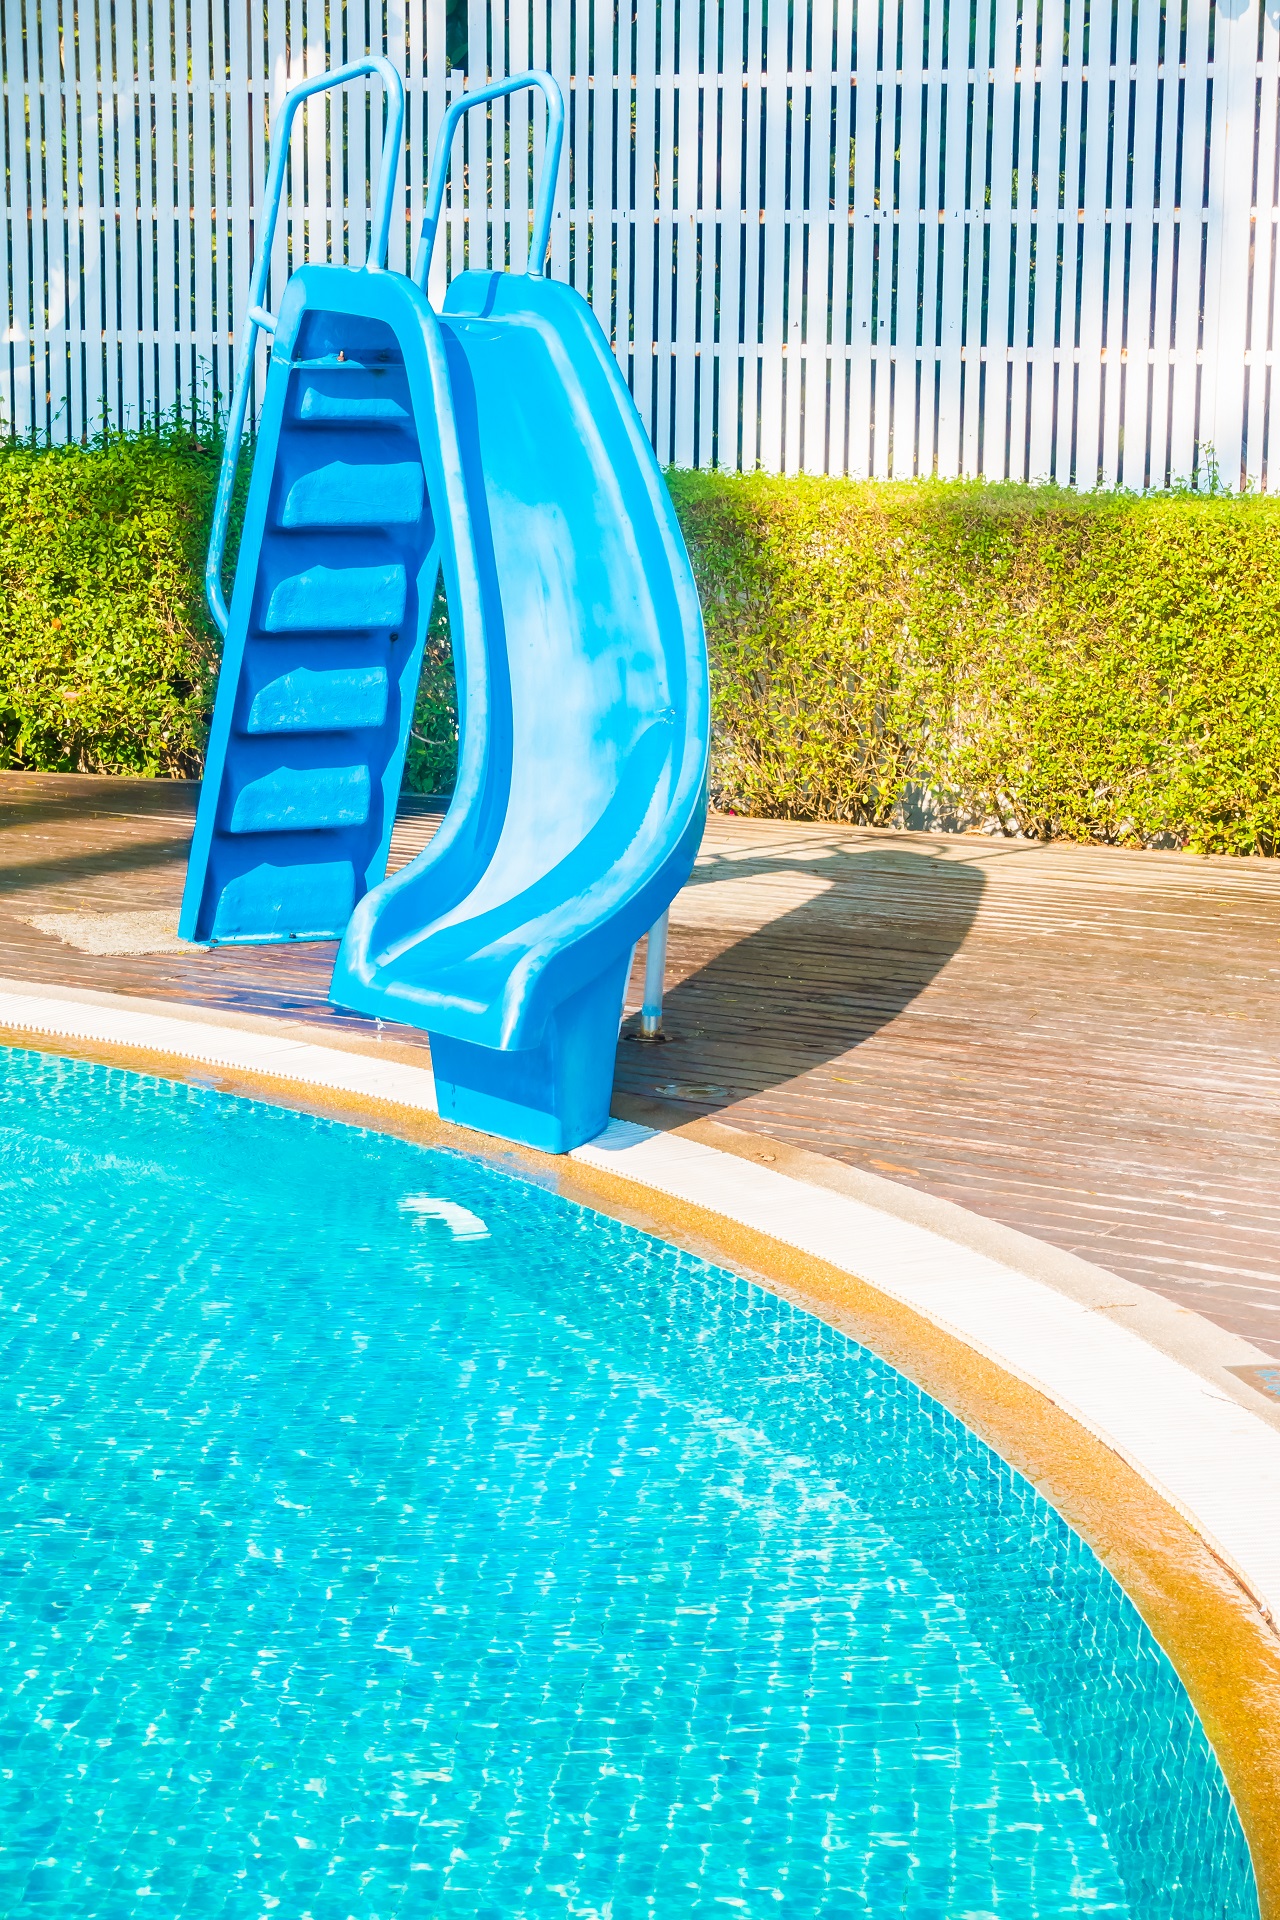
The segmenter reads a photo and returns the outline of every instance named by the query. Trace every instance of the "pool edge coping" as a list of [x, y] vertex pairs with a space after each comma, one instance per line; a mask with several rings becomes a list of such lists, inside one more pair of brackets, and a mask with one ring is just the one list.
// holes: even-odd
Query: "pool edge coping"
[[[219, 1012], [24, 981], [0, 980], [0, 1034], [72, 1042], [110, 1055], [107, 1063], [163, 1073], [166, 1060], [251, 1082], [249, 1096], [270, 1100], [292, 1088], [364, 1126], [389, 1130], [398, 1114], [427, 1127], [432, 1142], [484, 1153], [543, 1179], [564, 1171], [577, 1199], [634, 1220], [664, 1238], [693, 1241], [851, 1331], [952, 1409], [1049, 1499], [1112, 1568], [1186, 1682], [1231, 1785], [1253, 1853], [1264, 1920], [1280, 1920], [1280, 1536], [1265, 1516], [1280, 1511], [1280, 1432], [1205, 1377], [1104, 1312], [985, 1252], [849, 1194], [811, 1183], [697, 1137], [615, 1118], [599, 1137], [558, 1160], [455, 1128], [437, 1117], [431, 1072], [372, 1043], [334, 1044], [296, 1022], [265, 1016], [221, 1018]], [[1052, 1482], [1068, 1455], [1092, 1485], [1073, 1498], [1020, 1458], [1019, 1421], [1044, 1429], [1028, 1394], [1111, 1455], [1201, 1543], [1256, 1626], [1255, 1634], [1205, 1570], [1188, 1575], [1184, 1545], [1164, 1528], [1167, 1577], [1121, 1540], [1103, 1510], [1107, 1465], [1063, 1432], [1048, 1441]], [[863, 1291], [934, 1332], [933, 1355], [902, 1365], [890, 1330], [866, 1337], [867, 1306], [849, 1303]], [[1189, 1605], [1213, 1636], [1212, 1656], [1168, 1611]], [[1014, 1425], [994, 1417], [1002, 1381], [1013, 1384]], [[1205, 1589], [1197, 1601], [1169, 1599], [1189, 1581]], [[1217, 1639], [1231, 1643], [1224, 1670]], [[1124, 1506], [1119, 1483], [1106, 1496]]]
[[1275, 1367], [1280, 1364], [1242, 1335], [1231, 1333], [1203, 1315], [1066, 1249], [937, 1195], [735, 1123], [730, 1113], [688, 1117], [665, 1108], [662, 1102], [624, 1093], [614, 1097], [614, 1117], [635, 1120], [659, 1132], [677, 1132], [742, 1160], [768, 1164], [805, 1184], [842, 1193], [896, 1219], [927, 1228], [948, 1243], [977, 1252], [1112, 1319], [1115, 1324], [1135, 1327], [1145, 1342], [1186, 1366], [1280, 1433], [1280, 1401], [1230, 1371], [1234, 1365]]

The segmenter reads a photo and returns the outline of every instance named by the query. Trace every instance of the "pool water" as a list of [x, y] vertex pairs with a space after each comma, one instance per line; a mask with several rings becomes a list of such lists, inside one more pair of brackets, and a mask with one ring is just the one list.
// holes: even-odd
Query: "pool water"
[[1131, 1606], [1094, 1556], [1028, 1485], [937, 1404], [856, 1343], [740, 1278], [472, 1159], [205, 1090], [25, 1051], [0, 1049], [0, 1610], [0, 1912], [65, 1916], [202, 1915], [310, 1920], [454, 1916], [987, 1916], [1256, 1916], [1248, 1853], [1223, 1779], [1181, 1685]]

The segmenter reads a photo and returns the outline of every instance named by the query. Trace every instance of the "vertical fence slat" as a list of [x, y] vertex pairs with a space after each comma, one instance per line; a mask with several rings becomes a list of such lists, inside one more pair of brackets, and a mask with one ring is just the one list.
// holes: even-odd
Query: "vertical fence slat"
[[[266, 0], [260, 15], [255, 8], [250, 17], [256, 27], [261, 19], [265, 30], [266, 65], [256, 88], [257, 108], [254, 116], [250, 226], [251, 235], [250, 272], [256, 263], [264, 212], [263, 195], [271, 151], [270, 130], [287, 88], [289, 76], [288, 0]], [[283, 211], [274, 237], [268, 293], [269, 302], [278, 303], [285, 276], [290, 269], [290, 223]], [[242, 326], [248, 291], [248, 280], [236, 308], [236, 328]], [[266, 342], [258, 350], [258, 371], [260, 378], [265, 368]], [[286, 178], [286, 193], [293, 194], [292, 168]], [[250, 56], [262, 57], [254, 46]]]
[[1178, 74], [1178, 27], [1165, 5], [1162, 20], [1163, 40], [1156, 86], [1159, 100], [1156, 122], [1159, 161], [1154, 178], [1153, 241], [1153, 289], [1149, 330], [1150, 376], [1148, 484], [1164, 485], [1169, 477], [1169, 407], [1174, 366], [1173, 357], [1174, 297], [1178, 234], [1177, 209], [1177, 166], [1181, 92]]
[[944, 70], [942, 54], [943, 16], [940, 10], [930, 12], [927, 37], [922, 48], [922, 65], [927, 77], [922, 116], [919, 244], [917, 252], [919, 281], [917, 322], [915, 330], [919, 363], [915, 378], [913, 434], [915, 473], [925, 476], [933, 473], [936, 461], [939, 364], [941, 337], [938, 312], [939, 284], [943, 269], [940, 250], [945, 231], [940, 217], [943, 204], [941, 174], [946, 90], [941, 76]]
[[[345, 250], [333, 198], [330, 127], [340, 124], [342, 95], [326, 92], [310, 100], [299, 118], [302, 122], [300, 159], [305, 159], [305, 258], [321, 261], [343, 257]], [[307, 6], [305, 13], [299, 8], [298, 24], [301, 35], [301, 58], [295, 41], [291, 77], [310, 76], [324, 70], [329, 63], [327, 40], [329, 9]], [[350, 244], [355, 264], [362, 264], [364, 253], [358, 207], [352, 206]], [[352, 89], [353, 98], [364, 89]]]
[[[630, 91], [630, 114], [634, 116], [630, 173], [634, 184], [627, 188], [630, 213], [630, 265], [627, 334], [632, 392], [647, 432], [656, 435], [653, 302], [654, 298], [654, 241], [657, 213], [657, 198], [654, 171], [657, 112], [658, 17], [654, 8], [636, 9], [634, 53], [634, 89]], [[627, 139], [627, 118], [620, 116], [620, 136]]]
[[11, 267], [15, 242], [14, 228], [21, 212], [25, 188], [16, 170], [10, 119], [15, 91], [14, 67], [21, 67], [20, 42], [15, 63], [15, 44], [9, 29], [10, 8], [7, 0], [0, 0], [0, 256], [6, 268], [0, 307], [0, 426], [12, 434], [17, 433], [16, 404], [18, 330], [17, 281]]
[[[467, 117], [453, 140], [451, 154], [443, 162], [450, 168], [441, 229], [433, 257], [430, 282], [432, 299], [441, 300], [450, 275], [460, 270], [468, 259], [468, 243], [491, 247], [490, 261], [501, 266], [505, 249], [505, 230], [500, 219], [495, 227], [489, 219], [486, 160], [492, 152], [494, 166], [501, 165], [501, 107], [477, 110]], [[461, 76], [446, 73], [445, 12], [440, 6], [426, 8], [423, 41], [425, 116], [428, 132], [421, 163], [424, 181], [434, 158], [434, 143], [448, 105], [458, 90]], [[470, 74], [472, 86], [482, 85], [484, 75]], [[475, 192], [477, 171], [479, 176], [479, 196]], [[502, 31], [495, 21], [494, 33]]]
[[[214, 305], [209, 315], [191, 317], [192, 337], [189, 351], [195, 380], [199, 381], [205, 405], [219, 406], [223, 394], [229, 395], [234, 380], [230, 352], [235, 323], [235, 220], [237, 169], [243, 166], [248, 144], [248, 104], [244, 90], [238, 91], [231, 77], [237, 15], [242, 10], [233, 6], [212, 8], [212, 31], [209, 62], [210, 118], [215, 206], [212, 211]], [[180, 163], [184, 145], [180, 134], [177, 149]]]
[[[781, 182], [783, 209], [781, 275], [783, 306], [780, 318], [783, 353], [777, 403], [783, 429], [779, 465], [784, 472], [795, 473], [800, 465], [804, 371], [802, 328], [805, 251], [808, 224], [804, 181], [805, 13], [802, 9], [779, 21], [778, 45], [782, 71], [772, 91], [779, 121]], [[780, 222], [776, 218], [769, 224], [776, 229]], [[766, 189], [766, 208], [771, 197]]]
[[[132, 133], [136, 152], [138, 321], [140, 333], [139, 374], [139, 420], [153, 422], [160, 412], [161, 359], [162, 349], [158, 251], [159, 247], [157, 88], [164, 48], [158, 42], [157, 0], [135, 0], [137, 83]], [[171, 355], [172, 341], [166, 336], [162, 348]]]
[[[394, 272], [409, 270], [415, 189], [421, 171], [411, 163], [421, 138], [420, 117], [420, 88], [414, 85], [414, 35], [421, 32], [421, 8], [407, 7], [404, 0], [387, 0], [385, 47], [379, 33], [367, 30], [368, 15], [348, 7], [348, 42], [352, 59], [361, 51], [383, 51], [404, 80], [406, 99], [405, 117], [406, 149], [397, 166], [405, 197], [392, 216], [387, 264]], [[366, 134], [363, 118], [361, 128], [361, 162], [367, 172], [377, 163], [382, 107], [370, 108]]]
[[800, 127], [802, 132], [804, 235], [800, 285], [802, 304], [799, 334], [803, 387], [796, 408], [797, 433], [796, 468], [809, 473], [824, 473], [828, 460], [831, 345], [827, 303], [833, 231], [829, 184], [832, 142], [835, 130], [831, 80], [834, 23], [832, 0], [813, 0], [807, 44], [802, 20], [796, 31], [797, 61], [805, 70], [795, 88], [801, 103]]
[[1088, 77], [1082, 90], [1081, 135], [1083, 191], [1079, 205], [1079, 272], [1075, 342], [1077, 353], [1072, 475], [1077, 484], [1090, 489], [1097, 484], [1101, 470], [1103, 422], [1103, 361], [1108, 263], [1107, 202], [1110, 143], [1109, 102], [1110, 88], [1107, 37], [1112, 8], [1107, 6], [1091, 19], [1087, 55]]
[[80, 112], [78, 70], [77, 27], [70, 0], [61, 0], [58, 8], [61, 45], [62, 123], [66, 145], [63, 175], [63, 239], [65, 282], [63, 308], [66, 343], [67, 413], [66, 438], [76, 440], [85, 434], [83, 374], [84, 319], [80, 221]]
[[740, 208], [744, 187], [744, 42], [745, 0], [723, 0], [723, 52], [718, 61], [716, 94], [720, 165], [714, 201], [716, 211], [718, 308], [715, 346], [716, 426], [713, 455], [718, 466], [738, 467], [742, 422], [741, 393], [742, 371], [742, 310], [740, 300], [741, 272], [744, 259], [745, 227]]
[[34, 198], [30, 173], [27, 126], [28, 98], [27, 63], [34, 60], [34, 51], [27, 47], [22, 0], [4, 0], [3, 31], [6, 92], [6, 166], [9, 184], [8, 228], [10, 264], [5, 337], [11, 432], [24, 437], [38, 427], [33, 389], [35, 376], [34, 305], [31, 272], [31, 212]]
[[247, 299], [253, 252], [253, 224], [252, 203], [255, 157], [260, 161], [262, 88], [251, 88], [249, 77], [256, 55], [261, 59], [261, 28], [256, 48], [250, 38], [246, 8], [235, 4], [230, 8], [227, 53], [227, 108], [226, 119], [231, 203], [226, 233], [227, 271], [225, 305], [219, 316], [215, 339], [214, 390], [224, 406], [228, 402], [234, 377], [235, 340]]
[[112, 10], [108, 0], [97, 0], [95, 21], [99, 79], [99, 174], [100, 190], [98, 207], [101, 241], [103, 396], [104, 415], [114, 421], [123, 421], [118, 358], [119, 331], [118, 308], [119, 250], [116, 137], [118, 94], [114, 69], [114, 50], [112, 32]]
[[1052, 472], [1054, 448], [1054, 420], [1060, 369], [1056, 331], [1060, 251], [1066, 234], [1060, 203], [1059, 173], [1061, 129], [1065, 106], [1064, 69], [1066, 23], [1063, 0], [1045, 0], [1041, 22], [1040, 78], [1038, 84], [1038, 149], [1035, 156], [1034, 289], [1029, 295], [1028, 409], [1025, 476], [1031, 482], [1047, 479]]
[[673, 93], [673, 128], [677, 167], [672, 203], [673, 247], [675, 253], [674, 302], [668, 307], [665, 328], [668, 343], [661, 372], [664, 390], [670, 394], [670, 459], [679, 466], [688, 467], [696, 463], [695, 427], [697, 416], [698, 340], [699, 185], [702, 155], [700, 132], [699, 11], [688, 5], [680, 11]]
[[898, 246], [896, 155], [899, 100], [896, 66], [899, 7], [895, 0], [885, 0], [882, 33], [875, 60], [876, 120], [875, 124], [873, 258], [868, 297], [871, 326], [871, 454], [869, 471], [879, 479], [892, 474], [895, 419], [895, 391], [893, 349], [895, 335], [896, 265]]
[[764, 240], [760, 221], [761, 179], [765, 107], [763, 53], [763, 0], [747, 0], [744, 24], [742, 114], [742, 146], [740, 162], [742, 249], [740, 280], [740, 364], [741, 417], [739, 439], [741, 464], [749, 470], [761, 464], [761, 290]]
[[[351, 264], [360, 264], [367, 256], [371, 219], [370, 197], [371, 165], [379, 149], [383, 107], [381, 86], [376, 83], [344, 90], [331, 101], [330, 114], [336, 150], [331, 149], [329, 195], [333, 221], [343, 236], [343, 245], [335, 247], [335, 256]], [[331, 58], [335, 65], [357, 58], [369, 51], [383, 52], [382, 35], [377, 34], [377, 46], [369, 47], [363, 19], [350, 4], [340, 14], [341, 38], [334, 32]], [[393, 24], [388, 18], [387, 49], [397, 65]], [[394, 234], [389, 238], [388, 257], [395, 242]]]
[[1209, 166], [1200, 447], [1212, 447], [1215, 466], [1222, 479], [1233, 488], [1241, 483], [1245, 392], [1245, 350], [1248, 314], [1247, 291], [1251, 245], [1258, 22], [1257, 0], [1236, 11], [1218, 6], [1215, 31], [1213, 113]]
[[550, 65], [565, 90], [567, 115], [566, 152], [561, 168], [552, 225], [551, 274], [574, 285], [584, 298], [589, 298], [587, 224], [577, 233], [575, 186], [579, 162], [585, 171], [589, 150], [588, 26], [592, 9], [585, 5], [574, 9], [572, 21], [568, 8], [552, 11]]
[[1035, 125], [1038, 7], [1033, 0], [1023, 0], [1019, 25], [1019, 72], [1015, 82], [1015, 122], [1013, 132], [1013, 161], [1016, 184], [1010, 240], [1010, 283], [1007, 325], [1009, 344], [1007, 387], [1009, 398], [1006, 469], [1010, 479], [1025, 480], [1029, 461], [1029, 373], [1034, 347], [1031, 319], [1031, 305], [1035, 219]]
[[672, 457], [671, 353], [673, 308], [682, 290], [680, 226], [676, 204], [676, 186], [680, 130], [677, 119], [675, 8], [663, 7], [658, 16], [659, 34], [652, 148], [646, 148], [646, 162], [654, 181], [654, 221], [651, 239], [653, 266], [652, 339], [653, 383], [653, 439], [660, 459], [667, 463]]
[[715, 456], [715, 391], [716, 273], [718, 228], [717, 189], [720, 82], [718, 72], [719, 23], [723, 0], [714, 0], [702, 10], [702, 34], [694, 49], [694, 70], [687, 83], [695, 88], [693, 106], [696, 117], [698, 172], [690, 211], [697, 264], [695, 301], [694, 380], [690, 443], [691, 465], [710, 466]]
[[[173, 117], [174, 84], [171, 0], [153, 0], [151, 77], [152, 177], [152, 219], [145, 249], [149, 282], [148, 295], [156, 334], [154, 411], [163, 416], [171, 414], [178, 403], [182, 372], [182, 334], [187, 331], [186, 317], [179, 313], [177, 295], [179, 264], [184, 249], [178, 227], [174, 171]], [[192, 54], [192, 91], [198, 79], [206, 80], [206, 118], [208, 114], [207, 73], [197, 67]]]
[[[505, 117], [509, 161], [506, 171], [506, 244], [505, 263], [512, 271], [521, 272], [527, 267], [530, 196], [530, 154], [533, 108], [529, 94], [521, 91], [494, 108], [495, 131], [500, 120]], [[528, 6], [517, 4], [506, 8], [505, 25], [506, 31], [505, 72], [515, 73], [528, 69], [532, 63]]]
[[106, 380], [105, 324], [106, 308], [104, 214], [102, 204], [102, 87], [97, 16], [91, 6], [77, 12], [77, 40], [79, 51], [80, 151], [83, 206], [81, 218], [82, 270], [82, 308], [84, 319], [84, 399], [85, 431], [94, 433], [107, 417], [113, 417]]
[[896, 478], [910, 478], [917, 471], [916, 406], [919, 368], [918, 331], [919, 257], [924, 217], [922, 198], [922, 135], [927, 86], [914, 78], [923, 73], [923, 8], [901, 0], [899, 35], [900, 52], [884, 47], [885, 91], [894, 101], [894, 132], [888, 145], [896, 180], [891, 202], [894, 210], [894, 266], [890, 312], [893, 409], [892, 420], [892, 453], [885, 469]]
[[[831, 252], [827, 287], [822, 291], [830, 350], [830, 394], [824, 471], [842, 472], [848, 464], [848, 430], [851, 359], [854, 343], [853, 304], [849, 294], [854, 211], [852, 144], [854, 107], [855, 0], [835, 0], [832, 144], [828, 180], [819, 202], [829, 207], [832, 224]], [[819, 74], [815, 68], [815, 98]]]
[[1131, 179], [1126, 190], [1115, 195], [1128, 217], [1116, 243], [1123, 239], [1121, 296], [1123, 301], [1117, 343], [1120, 364], [1115, 473], [1121, 484], [1140, 489], [1145, 483], [1148, 454], [1149, 395], [1152, 389], [1149, 359], [1153, 285], [1155, 154], [1158, 99], [1156, 79], [1160, 0], [1139, 0], [1136, 28], [1136, 61], [1131, 74], [1127, 44], [1121, 68], [1133, 107], [1128, 150]]
[[129, 9], [114, 7], [114, 62], [117, 87], [116, 126], [116, 204], [118, 267], [118, 309], [117, 344], [123, 422], [134, 429], [142, 424], [142, 348], [145, 313], [142, 300], [140, 241], [144, 213], [140, 113], [143, 78], [149, 67], [150, 52], [148, 11], [144, 0], [138, 9], [136, 30]]
[[991, 12], [996, 0], [973, 0], [965, 57], [968, 79], [966, 166], [967, 179], [963, 333], [962, 473], [972, 478], [981, 471], [984, 442], [983, 405], [986, 389], [985, 296], [985, 262], [988, 243], [986, 138], [991, 112], [991, 79], [990, 58]]
[[1016, 64], [1018, 45], [1017, 0], [996, 0], [994, 46], [980, 52], [980, 58], [993, 61], [989, 114], [990, 164], [988, 186], [985, 334], [985, 391], [982, 471], [988, 479], [997, 480], [1008, 476], [1010, 452], [1008, 441], [1011, 353], [1010, 304], [1014, 234], [1015, 111], [1019, 90]]
[[848, 284], [851, 340], [846, 448], [848, 471], [856, 477], [869, 476], [873, 469], [873, 416], [874, 356], [876, 347], [875, 264], [880, 220], [876, 181], [880, 87], [878, 69], [878, 21], [876, 0], [856, 0], [853, 167], [853, 211], [851, 223], [851, 271]]
[[634, 270], [639, 245], [637, 205], [640, 192], [634, 117], [637, 105], [636, 73], [641, 28], [629, 9], [619, 6], [617, 14], [612, 136], [615, 168], [614, 207], [615, 249], [613, 267], [615, 282], [614, 352], [639, 407], [645, 398], [637, 386], [634, 329]]
[[1207, 117], [1210, 83], [1208, 68], [1208, 7], [1202, 4], [1188, 10], [1181, 90], [1181, 167], [1177, 185], [1178, 204], [1177, 271], [1175, 287], [1174, 364], [1171, 398], [1169, 464], [1173, 479], [1187, 479], [1198, 466], [1197, 451], [1200, 389], [1201, 324], [1205, 230], [1206, 144], [1210, 130]]
[[1127, 158], [1131, 150], [1129, 69], [1129, 11], [1114, 0], [1097, 24], [1107, 29], [1112, 37], [1105, 51], [1099, 34], [1097, 58], [1108, 57], [1105, 214], [1103, 237], [1103, 329], [1100, 356], [1101, 414], [1098, 439], [1098, 482], [1107, 489], [1115, 486], [1118, 479], [1123, 373]]
[[45, 106], [40, 67], [42, 53], [40, 12], [35, 0], [27, 0], [24, 25], [27, 61], [26, 113], [29, 253], [30, 358], [32, 382], [32, 423], [39, 435], [50, 434], [54, 424], [49, 366], [48, 289]]
[[585, 294], [606, 337], [614, 344], [615, 312], [614, 260], [618, 237], [616, 180], [617, 160], [614, 132], [618, 94], [615, 60], [615, 24], [612, 7], [603, 0], [585, 0], [577, 9], [580, 53], [577, 72], [579, 144], [576, 149], [574, 190], [578, 221], [576, 247], [585, 253], [590, 287], [579, 277], [578, 288]]
[[1280, 22], [1274, 10], [1263, 12], [1258, 91], [1259, 112], [1255, 186], [1253, 259], [1249, 317], [1246, 436], [1243, 464], [1248, 485], [1265, 489], [1269, 475], [1268, 433], [1272, 392], [1277, 249], [1277, 145], [1280, 133]]
[[181, 324], [190, 342], [189, 355], [197, 388], [193, 398], [199, 406], [215, 404], [215, 392], [230, 395], [232, 376], [224, 350], [219, 354], [219, 335], [224, 342], [240, 317], [230, 311], [224, 222], [219, 220], [219, 200], [227, 185], [225, 145], [217, 139], [218, 121], [226, 110], [225, 57], [219, 74], [214, 48], [221, 32], [210, 31], [220, 10], [209, 0], [186, 0], [184, 29], [189, 37], [191, 84], [180, 122], [179, 152], [191, 195], [185, 242], [178, 248], [182, 307]]
[[933, 425], [937, 473], [944, 478], [955, 478], [961, 471], [961, 420], [964, 268], [966, 228], [965, 185], [967, 146], [967, 47], [961, 58], [956, 44], [967, 37], [969, 7], [954, 0], [948, 10], [950, 60], [937, 112], [945, 140], [945, 163], [939, 203], [938, 242], [941, 252], [936, 281], [936, 412]]
[[43, 110], [46, 289], [45, 299], [48, 346], [47, 388], [53, 429], [61, 439], [72, 432], [72, 399], [68, 345], [68, 290], [69, 280], [66, 155], [66, 127], [69, 105], [66, 93], [57, 0], [42, 0], [40, 25]]

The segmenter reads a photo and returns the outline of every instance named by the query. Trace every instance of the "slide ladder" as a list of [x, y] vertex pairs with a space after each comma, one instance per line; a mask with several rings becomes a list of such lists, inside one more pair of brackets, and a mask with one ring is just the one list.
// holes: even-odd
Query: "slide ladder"
[[463, 722], [457, 786], [446, 822], [419, 859], [366, 895], [354, 912], [336, 962], [331, 997], [340, 1005], [427, 1029], [442, 1116], [556, 1153], [588, 1139], [606, 1125], [623, 997], [634, 947], [688, 878], [705, 822], [709, 713], [705, 636], [688, 556], [656, 459], [610, 347], [585, 300], [543, 274], [563, 130], [563, 101], [551, 76], [538, 72], [469, 93], [449, 107], [436, 150], [414, 280], [426, 286], [455, 130], [464, 111], [526, 86], [543, 90], [548, 128], [526, 273], [465, 271], [452, 281], [440, 314], [479, 585], [479, 620], [450, 607]]
[[[388, 60], [371, 57], [303, 83], [288, 94], [273, 135], [266, 207], [218, 490], [206, 580], [210, 610], [226, 641], [180, 923], [182, 937], [226, 943], [340, 938], [357, 900], [385, 871], [425, 638], [440, 566], [452, 572], [451, 526], [466, 510], [449, 499], [438, 439], [452, 428], [440, 331], [426, 300], [408, 278], [384, 270], [402, 148], [403, 86]], [[292, 275], [275, 317], [263, 305], [294, 115], [307, 96], [371, 75], [381, 78], [386, 124], [368, 260], [363, 269], [307, 265]], [[231, 607], [223, 599], [221, 574], [258, 331], [273, 337]]]

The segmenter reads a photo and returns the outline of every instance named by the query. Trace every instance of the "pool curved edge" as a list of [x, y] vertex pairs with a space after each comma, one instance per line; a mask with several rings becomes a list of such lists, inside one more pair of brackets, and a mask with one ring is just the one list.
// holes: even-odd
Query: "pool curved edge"
[[[454, 1128], [435, 1116], [429, 1073], [402, 1060], [297, 1039], [300, 1029], [285, 1022], [237, 1023], [174, 1007], [161, 1017], [122, 997], [22, 985], [19, 995], [0, 990], [0, 1041], [190, 1080], [474, 1155], [744, 1273], [847, 1332], [935, 1397], [1032, 1483], [1089, 1544], [1127, 1592], [1184, 1682], [1223, 1768], [1249, 1842], [1264, 1920], [1280, 1920], [1280, 1639], [1275, 1632], [1274, 1517], [1280, 1506], [1280, 1435], [1131, 1333], [1058, 1298], [1026, 1277], [867, 1207], [693, 1140], [619, 1122], [569, 1159], [554, 1159]], [[1198, 1459], [1209, 1500], [1169, 1471], [1179, 1452]], [[1233, 1484], [1210, 1486], [1227, 1461]]]

